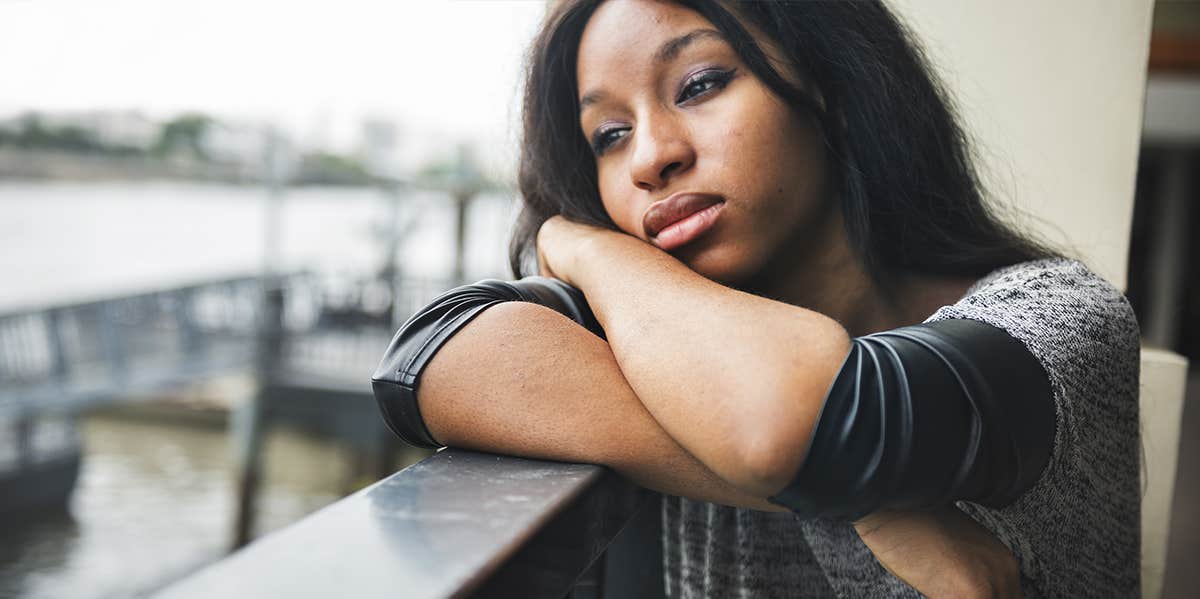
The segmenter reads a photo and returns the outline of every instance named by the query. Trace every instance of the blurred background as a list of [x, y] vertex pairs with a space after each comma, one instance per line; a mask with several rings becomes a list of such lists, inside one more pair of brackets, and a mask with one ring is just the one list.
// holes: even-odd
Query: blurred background
[[233, 547], [298, 519], [422, 456], [399, 448], [382, 425], [369, 390], [369, 377], [397, 325], [436, 294], [463, 280], [507, 276], [506, 235], [514, 214], [513, 174], [523, 52], [545, 10], [544, 2], [309, 2], [0, 0], [0, 366], [0, 597], [117, 597], [145, 595], [223, 556]]
[[[1171, 419], [1178, 418], [1180, 434], [1178, 447], [1153, 446], [1158, 428], [1147, 425], [1143, 401], [1143, 446], [1145, 450], [1179, 452], [1168, 515], [1163, 597], [1180, 598], [1193, 597], [1200, 586], [1200, 569], [1194, 567], [1200, 554], [1200, 239], [1200, 17], [1200, 1], [1159, 0], [1155, 6], [1149, 57], [1147, 86], [1130, 237], [1127, 295], [1137, 315], [1143, 336], [1143, 356], [1156, 349], [1172, 352], [1188, 360], [1181, 410], [1165, 410]], [[1144, 361], [1142, 376], [1145, 386], [1148, 374]]]
[[[378, 417], [366, 382], [391, 334], [417, 307], [460, 281], [507, 276], [507, 233], [515, 213], [514, 177], [523, 53], [545, 10], [546, 1], [310, 2], [0, 0], [0, 395], [0, 597], [119, 597], [147, 595], [261, 537], [383, 477], [424, 455], [398, 446]], [[1200, 2], [1160, 0], [1155, 7], [1132, 219], [1122, 211], [1116, 236], [1093, 225], [1098, 246], [1120, 254], [1100, 270], [1127, 288], [1149, 346], [1200, 359], [1200, 244], [1192, 242], [1200, 214], [1193, 206], [1200, 141]], [[1165, 596], [1181, 596], [1200, 585], [1192, 561], [1200, 551], [1200, 373], [1193, 366], [1184, 403]], [[953, 65], [955, 54], [930, 35], [932, 53]], [[976, 108], [969, 80], [961, 85], [968, 115]], [[922, 24], [921, 7], [939, 5], [905, 0]], [[1018, 137], [999, 116], [993, 129]], [[1117, 188], [1117, 204], [1129, 207], [1128, 193]]]

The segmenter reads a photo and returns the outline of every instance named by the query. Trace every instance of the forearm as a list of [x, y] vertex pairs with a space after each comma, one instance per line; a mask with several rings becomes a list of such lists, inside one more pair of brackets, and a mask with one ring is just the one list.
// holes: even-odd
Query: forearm
[[1018, 562], [1007, 547], [980, 525], [952, 505], [928, 510], [882, 510], [855, 522], [855, 528], [864, 543], [886, 569], [928, 597], [1022, 597]]
[[712, 473], [668, 436], [632, 392], [606, 343], [554, 311], [536, 304], [513, 302], [489, 307], [441, 347], [423, 374], [418, 399], [423, 420], [435, 438], [448, 445], [545, 459], [603, 464], [612, 467], [639, 485], [666, 493], [765, 510], [781, 510], [760, 498], [741, 493]]
[[749, 492], [765, 496], [779, 489], [798, 468], [824, 397], [849, 348], [849, 337], [840, 325], [822, 314], [731, 289], [700, 276], [672, 257], [629, 236], [601, 236], [579, 262], [573, 282], [582, 289], [605, 331], [623, 374], [653, 416], [674, 439], [724, 479]]

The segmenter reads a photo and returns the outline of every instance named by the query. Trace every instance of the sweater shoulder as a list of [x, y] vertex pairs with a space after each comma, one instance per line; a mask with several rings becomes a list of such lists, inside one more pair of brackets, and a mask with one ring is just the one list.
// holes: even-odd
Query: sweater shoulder
[[1052, 258], [1021, 263], [997, 270], [982, 278], [955, 304], [939, 308], [926, 322], [957, 318], [978, 320], [1004, 330], [1025, 344], [1053, 377], [1065, 367], [1086, 370], [1136, 367], [1140, 341], [1140, 332], [1131, 306], [1120, 290], [1077, 260], [1061, 258]]
[[1006, 508], [994, 509], [963, 501], [958, 506], [1005, 543], [1018, 559], [1028, 593], [1041, 596], [1076, 596], [1096, 588], [1111, 588], [1120, 596], [1136, 593], [1139, 532], [1138, 448], [1139, 328], [1130, 304], [1117, 288], [1076, 260], [1058, 258], [1028, 262], [997, 270], [981, 279], [955, 304], [941, 307], [927, 321], [961, 318], [982, 321], [1003, 330], [1023, 343], [1042, 365], [1050, 382], [1055, 406], [1056, 429], [1052, 459], [1036, 485]]

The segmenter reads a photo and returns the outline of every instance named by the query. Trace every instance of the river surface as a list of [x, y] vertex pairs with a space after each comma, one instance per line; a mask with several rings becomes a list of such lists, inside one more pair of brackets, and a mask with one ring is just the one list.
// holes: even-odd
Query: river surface
[[[91, 415], [79, 421], [85, 457], [68, 513], [42, 515], [17, 524], [0, 522], [0, 597], [95, 598], [142, 596], [226, 554], [234, 518], [232, 456], [228, 435], [222, 427]], [[259, 270], [268, 252], [267, 195], [262, 188], [178, 183], [53, 183], [0, 181], [0, 313], [127, 294]], [[453, 262], [453, 209], [447, 198], [432, 194], [402, 196], [398, 211], [384, 194], [363, 188], [312, 188], [287, 191], [278, 205], [276, 266], [282, 269], [306, 268], [324, 274], [358, 276], [370, 274], [384, 262], [385, 234], [410, 221], [399, 243], [398, 260], [404, 273], [417, 276], [445, 277]], [[331, 502], [364, 480], [347, 485], [350, 454], [337, 444], [283, 429], [271, 432], [266, 441], [264, 487], [259, 502], [258, 534], [282, 527]], [[468, 214], [467, 272], [469, 277], [504, 276], [506, 232], [511, 220], [511, 202], [502, 196], [481, 197]]]
[[[0, 182], [0, 312], [148, 290], [222, 276], [254, 273], [263, 267], [268, 251], [268, 193], [261, 187], [164, 182], [122, 183]], [[378, 269], [385, 259], [385, 235], [402, 229], [397, 255], [404, 274], [415, 276], [445, 276], [452, 268], [454, 252], [453, 207], [447, 195], [429, 192], [400, 195], [399, 210], [393, 211], [389, 197], [370, 188], [298, 188], [285, 192], [278, 206], [275, 234], [275, 266], [282, 269], [305, 268], [332, 275], [363, 275]], [[511, 200], [499, 195], [481, 195], [468, 211], [465, 262], [468, 278], [506, 274], [506, 236], [512, 217]]]
[[[48, 512], [18, 524], [7, 523], [0, 549], [0, 597], [77, 598], [142, 596], [223, 556], [230, 543], [234, 510], [232, 451], [223, 428], [92, 416], [80, 423], [86, 454], [68, 513]], [[259, 500], [259, 534], [277, 529], [339, 498], [351, 456], [335, 443], [316, 439], [283, 429], [269, 434], [264, 455], [265, 485]]]

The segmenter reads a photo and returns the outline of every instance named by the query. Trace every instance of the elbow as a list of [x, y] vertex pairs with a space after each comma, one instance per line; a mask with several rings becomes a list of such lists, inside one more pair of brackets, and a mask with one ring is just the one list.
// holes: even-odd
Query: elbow
[[728, 482], [744, 492], [765, 498], [776, 495], [794, 480], [805, 459], [812, 434], [815, 429], [824, 399], [825, 385], [810, 385], [808, 389], [792, 387], [790, 393], [763, 404], [777, 407], [763, 412], [743, 423], [732, 452], [736, 457], [727, 478]]
[[726, 480], [745, 492], [764, 497], [776, 495], [794, 480], [804, 462], [827, 396], [849, 353], [850, 339], [840, 327], [828, 336], [827, 351], [808, 353], [803, 366], [788, 368], [778, 374], [777, 383], [758, 394], [765, 400], [747, 408], [747, 417], [739, 427], [742, 432], [735, 447], [737, 473]]
[[772, 440], [768, 438], [760, 438], [743, 444], [736, 474], [731, 474], [727, 481], [743, 492], [762, 498], [774, 496], [784, 489], [795, 477], [803, 462], [804, 448], [792, 440]]

